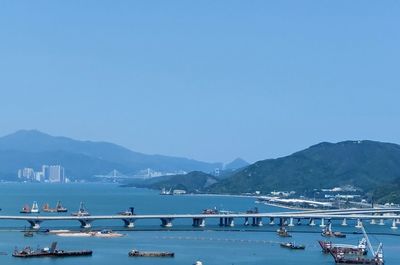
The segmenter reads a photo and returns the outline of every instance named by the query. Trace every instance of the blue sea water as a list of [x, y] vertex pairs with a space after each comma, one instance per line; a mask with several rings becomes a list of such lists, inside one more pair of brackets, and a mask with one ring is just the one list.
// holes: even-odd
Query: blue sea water
[[[134, 229], [128, 231], [124, 229], [122, 221], [93, 221], [93, 229], [110, 228], [121, 231], [125, 236], [118, 238], [66, 238], [45, 234], [36, 234], [31, 238], [27, 238], [19, 231], [29, 224], [24, 221], [0, 221], [0, 253], [8, 255], [0, 255], [0, 264], [55, 264], [59, 265], [80, 264], [116, 264], [120, 265], [131, 264], [178, 264], [192, 264], [199, 259], [205, 264], [222, 264], [317, 265], [334, 264], [332, 257], [322, 253], [316, 241], [321, 239], [319, 226], [311, 227], [304, 224], [290, 229], [295, 243], [306, 244], [306, 251], [293, 251], [279, 247], [279, 243], [287, 240], [278, 237], [275, 232], [278, 226], [269, 226], [266, 219], [263, 227], [249, 227], [243, 225], [243, 220], [237, 219], [233, 229], [220, 228], [217, 220], [208, 220], [205, 228], [195, 229], [191, 228], [191, 220], [174, 220], [172, 229], [160, 228], [160, 220], [144, 221], [137, 221]], [[22, 206], [37, 200], [40, 206], [47, 202], [53, 206], [58, 199], [69, 209], [69, 213], [78, 209], [79, 204], [82, 200], [91, 214], [113, 214], [134, 205], [137, 214], [178, 213], [198, 213], [207, 208], [216, 208], [235, 211], [244, 211], [256, 206], [262, 211], [287, 211], [278, 208], [255, 203], [255, 198], [218, 196], [160, 196], [157, 191], [131, 188], [123, 188], [110, 184], [69, 184], [65, 185], [0, 183], [0, 215], [19, 215], [19, 211]], [[53, 241], [58, 241], [59, 247], [67, 250], [80, 249], [93, 249], [93, 257], [23, 259], [13, 258], [11, 254], [15, 246], [48, 246]], [[385, 226], [367, 226], [367, 230], [371, 233], [370, 238], [375, 247], [381, 241], [384, 245], [386, 265], [400, 265], [400, 233], [390, 229], [390, 224]], [[141, 250], [168, 251], [175, 252], [175, 258], [136, 258], [128, 257], [128, 251], [134, 248]], [[356, 244], [361, 235], [351, 233], [357, 229], [349, 222], [349, 227], [334, 226], [334, 230], [344, 231], [348, 235], [346, 239], [335, 239], [339, 242]], [[78, 221], [46, 222], [41, 223], [42, 228], [59, 228], [80, 229]]]

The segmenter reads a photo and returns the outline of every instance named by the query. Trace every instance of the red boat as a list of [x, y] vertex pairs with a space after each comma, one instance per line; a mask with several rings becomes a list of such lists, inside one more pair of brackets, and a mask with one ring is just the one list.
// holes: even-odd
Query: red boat
[[344, 254], [365, 255], [368, 253], [367, 247], [366, 244], [366, 240], [367, 239], [363, 238], [359, 241], [359, 245], [341, 244], [335, 244], [330, 241], [318, 241], [318, 242], [321, 247], [323, 252], [325, 253], [329, 253], [331, 252], [336, 253], [343, 252]]

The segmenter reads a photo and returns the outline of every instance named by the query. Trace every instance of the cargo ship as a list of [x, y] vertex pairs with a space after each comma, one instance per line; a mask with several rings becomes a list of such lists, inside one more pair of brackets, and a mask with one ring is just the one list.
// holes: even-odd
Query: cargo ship
[[154, 252], [144, 251], [140, 251], [133, 249], [135, 250], [132, 250], [127, 254], [131, 257], [174, 257], [175, 254], [172, 252]]
[[15, 249], [12, 255], [14, 257], [24, 258], [41, 257], [63, 257], [84, 256], [91, 256], [92, 254], [92, 250], [67, 251], [63, 250], [57, 249], [57, 242], [53, 242], [50, 248], [47, 247], [45, 248], [34, 250], [33, 249], [29, 247], [25, 247], [25, 248], [21, 250]]
[[359, 245], [341, 244], [335, 244], [330, 241], [318, 241], [319, 245], [321, 246], [322, 250], [324, 253], [328, 253], [333, 252], [333, 253], [342, 252], [345, 254], [363, 255], [367, 255], [368, 252], [366, 244], [366, 240], [367, 239], [363, 238], [359, 241]]
[[21, 213], [27, 214], [34, 213], [39, 213], [39, 209], [38, 205], [36, 201], [34, 201], [31, 208], [27, 204], [23, 206], [20, 212]]

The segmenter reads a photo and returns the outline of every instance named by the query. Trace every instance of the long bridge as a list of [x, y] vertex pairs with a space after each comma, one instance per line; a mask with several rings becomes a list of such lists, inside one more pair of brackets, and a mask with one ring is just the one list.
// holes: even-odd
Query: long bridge
[[319, 226], [323, 227], [332, 220], [341, 220], [344, 227], [348, 224], [349, 219], [355, 221], [355, 227], [361, 227], [363, 221], [368, 221], [372, 224], [384, 225], [386, 219], [392, 222], [391, 228], [395, 230], [400, 222], [400, 208], [369, 208], [367, 209], [317, 210], [305, 211], [279, 212], [251, 213], [228, 213], [206, 214], [162, 214], [106, 215], [74, 216], [64, 216], [35, 215], [21, 216], [23, 215], [12, 216], [0, 215], [0, 220], [16, 220], [27, 221], [30, 225], [32, 229], [39, 229], [42, 222], [47, 221], [64, 221], [75, 220], [79, 222], [82, 228], [90, 228], [92, 223], [97, 220], [121, 220], [127, 228], [135, 228], [135, 222], [139, 220], [147, 220], [156, 219], [160, 220], [162, 227], [170, 228], [173, 224], [173, 220], [178, 219], [187, 219], [192, 220], [193, 227], [205, 227], [207, 219], [217, 219], [220, 226], [224, 226], [231, 227], [235, 226], [235, 219], [243, 219], [243, 225], [263, 226], [263, 219], [268, 221], [269, 225], [273, 225], [277, 220], [279, 225], [293, 226], [301, 223], [302, 220], [306, 220], [310, 226], [315, 226], [319, 221]]

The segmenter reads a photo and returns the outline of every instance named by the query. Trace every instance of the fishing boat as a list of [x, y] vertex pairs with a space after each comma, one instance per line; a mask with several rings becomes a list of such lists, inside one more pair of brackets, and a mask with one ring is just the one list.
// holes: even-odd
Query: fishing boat
[[340, 232], [336, 232], [332, 231], [332, 228], [330, 223], [326, 228], [323, 229], [321, 235], [325, 237], [332, 237], [345, 238], [346, 236], [346, 235]]
[[38, 204], [35, 200], [32, 205], [31, 212], [32, 213], [39, 213], [39, 209]]
[[371, 254], [372, 254], [372, 257], [366, 257], [359, 255], [347, 255], [344, 251], [340, 251], [334, 252], [335, 251], [330, 251], [330, 253], [333, 257], [336, 264], [353, 264], [376, 265], [384, 265], [383, 247], [383, 243], [380, 243], [376, 251], [374, 251], [367, 235], [363, 226], [361, 226], [366, 242]]
[[53, 242], [50, 248], [48, 247], [40, 249], [35, 250], [30, 247], [26, 247], [21, 250], [15, 249], [12, 255], [14, 257], [22, 258], [43, 257], [62, 257], [83, 256], [91, 256], [92, 254], [92, 250], [84, 250], [72, 251], [68, 251], [57, 249], [57, 242]]
[[282, 226], [277, 230], [277, 234], [281, 237], [291, 237], [291, 236], [288, 232], [284, 226]]
[[45, 212], [56, 212], [56, 209], [50, 208], [49, 203], [45, 203], [42, 208], [42, 211]]
[[58, 201], [56, 205], [56, 212], [67, 212], [68, 210], [68, 209], [62, 206], [61, 201]]
[[284, 243], [280, 243], [280, 246], [283, 247], [296, 250], [303, 250], [305, 249], [305, 245], [297, 245], [293, 242], [288, 242]]
[[30, 210], [29, 204], [28, 206], [27, 204], [23, 206], [20, 212], [21, 213], [22, 213], [26, 214], [31, 213], [31, 208]]
[[90, 214], [85, 208], [83, 202], [80, 202], [80, 206], [78, 212], [75, 212], [70, 215], [74, 216], [90, 216]]
[[130, 216], [135, 215], [134, 211], [134, 207], [129, 207], [126, 211], [118, 212], [119, 215]]
[[367, 255], [368, 252], [367, 247], [366, 239], [364, 237], [360, 240], [358, 245], [344, 244], [335, 244], [330, 241], [318, 241], [318, 242], [321, 247], [323, 252], [326, 253], [335, 252], [333, 253], [342, 252], [345, 254], [363, 255]]
[[131, 257], [174, 257], [175, 254], [172, 252], [156, 252], [150, 251], [152, 252], [146, 251], [140, 251], [133, 249], [127, 254]]

